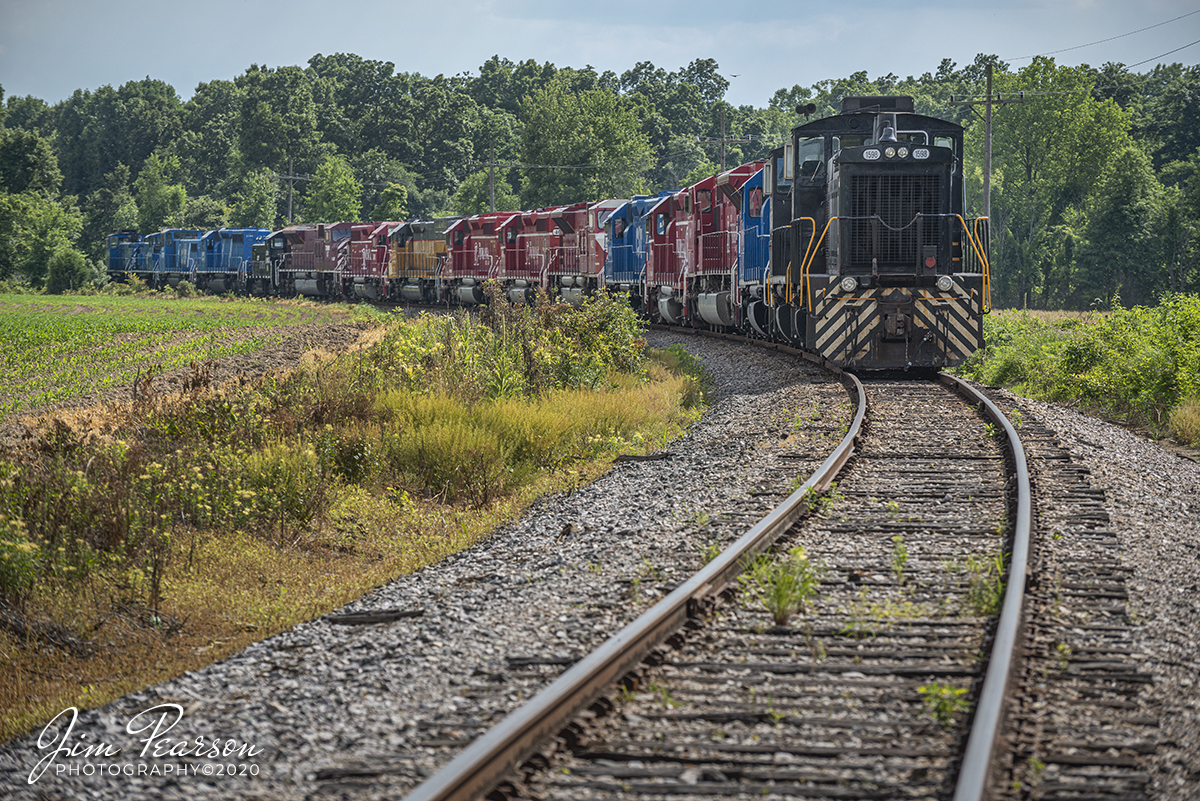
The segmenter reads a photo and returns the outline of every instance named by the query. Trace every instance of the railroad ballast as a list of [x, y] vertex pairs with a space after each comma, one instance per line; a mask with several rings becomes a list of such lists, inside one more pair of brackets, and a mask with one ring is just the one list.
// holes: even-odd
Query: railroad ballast
[[809, 351], [848, 369], [944, 368], [963, 361], [982, 344], [982, 315], [989, 309], [988, 220], [964, 217], [963, 128], [953, 122], [916, 114], [910, 96], [844, 97], [840, 114], [800, 125], [766, 160], [744, 164], [672, 192], [538, 209], [410, 221], [307, 223], [276, 230], [224, 228], [209, 232], [169, 229], [145, 237], [127, 230], [109, 235], [109, 274], [117, 281], [134, 274], [156, 287], [189, 280], [200, 289], [270, 295], [396, 300], [469, 306], [485, 302], [484, 283], [497, 282], [512, 303], [531, 302], [540, 290], [576, 305], [599, 291], [623, 292], [650, 321], [768, 338]]

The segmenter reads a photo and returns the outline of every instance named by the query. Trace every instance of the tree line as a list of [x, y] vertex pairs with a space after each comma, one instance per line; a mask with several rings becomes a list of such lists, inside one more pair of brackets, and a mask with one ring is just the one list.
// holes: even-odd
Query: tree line
[[727, 166], [763, 157], [806, 118], [795, 113], [797, 104], [815, 104], [815, 117], [836, 113], [843, 95], [910, 94], [919, 113], [955, 120], [967, 128], [967, 206], [978, 208], [982, 189], [983, 125], [977, 112], [950, 99], [982, 96], [988, 63], [1001, 93], [1025, 92], [1025, 102], [999, 108], [994, 121], [991, 240], [996, 304], [1061, 309], [1150, 302], [1167, 291], [1200, 291], [1200, 69], [1172, 63], [1138, 74], [1118, 64], [1066, 66], [1041, 57], [1020, 70], [984, 54], [962, 69], [949, 59], [919, 77], [853, 75], [779, 89], [764, 108], [727, 103], [728, 84], [713, 59], [699, 59], [673, 72], [643, 61], [621, 74], [492, 57], [474, 74], [429, 77], [396, 71], [393, 64], [341, 53], [311, 57], [306, 67], [253, 65], [234, 79], [202, 83], [185, 103], [167, 83], [152, 78], [77, 92], [58, 104], [0, 93], [0, 277], [58, 290], [101, 278], [105, 234], [126, 228], [147, 232], [169, 226], [209, 229], [223, 225], [276, 227], [285, 221], [400, 218], [487, 210], [492, 162], [496, 208], [526, 208], [677, 188], [719, 169], [721, 145], [700, 141], [727, 138]]

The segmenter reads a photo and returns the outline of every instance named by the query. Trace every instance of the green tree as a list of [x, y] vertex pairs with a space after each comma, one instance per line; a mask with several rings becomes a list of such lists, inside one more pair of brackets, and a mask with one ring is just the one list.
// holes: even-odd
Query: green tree
[[[1004, 107], [996, 116], [993, 128], [994, 177], [992, 199], [992, 266], [1000, 305], [1044, 305], [1045, 298], [1061, 290], [1045, 283], [1050, 272], [1046, 259], [1051, 250], [1050, 232], [1061, 223], [1068, 208], [1084, 203], [1113, 154], [1124, 149], [1129, 142], [1129, 115], [1110, 99], [1098, 102], [1091, 94], [1094, 77], [1089, 69], [1057, 66], [1051, 58], [1039, 57], [1017, 74], [1001, 72], [994, 77], [997, 90], [1007, 93], [1026, 90], [1026, 102]], [[971, 138], [969, 157], [977, 164], [981, 163], [981, 135]]]
[[228, 222], [230, 210], [221, 200], [206, 195], [193, 198], [188, 197], [181, 227], [206, 231], [226, 226]]
[[138, 229], [143, 233], [155, 232], [167, 227], [177, 227], [181, 225], [187, 205], [187, 196], [183, 185], [171, 182], [179, 170], [178, 158], [172, 156], [162, 157], [156, 151], [147, 158], [138, 177], [134, 182], [135, 196], [139, 213]]
[[[482, 170], [467, 177], [459, 186], [453, 197], [453, 212], [462, 215], [472, 215], [488, 212], [490, 208], [491, 189], [490, 184], [490, 174], [488, 170]], [[504, 210], [517, 210], [521, 208], [520, 201], [509, 182], [505, 176], [506, 170], [501, 169], [496, 172], [495, 187], [495, 209], [499, 211]]]
[[0, 279], [13, 279], [26, 281], [40, 287], [45, 279], [50, 255], [58, 248], [71, 246], [78, 237], [82, 226], [82, 215], [73, 205], [55, 202], [35, 191], [16, 194], [0, 193]]
[[518, 64], [495, 55], [480, 67], [479, 76], [470, 80], [465, 88], [476, 104], [514, 116], [520, 113], [521, 105], [529, 96], [545, 87], [556, 75], [558, 71], [552, 63], [548, 62], [540, 65], [532, 59]]
[[242, 107], [246, 92], [233, 81], [212, 81], [199, 84], [191, 99], [184, 104], [182, 110], [182, 131], [173, 149], [180, 159], [180, 177], [189, 194], [195, 196], [210, 194], [229, 195], [235, 190], [238, 175], [242, 172], [239, 145]]
[[273, 227], [277, 218], [278, 182], [270, 170], [264, 168], [247, 173], [243, 176], [240, 189], [236, 193], [230, 215], [230, 224], [237, 227], [255, 227], [268, 228]]
[[[407, 208], [410, 192], [416, 189], [415, 178], [410, 178], [403, 165], [391, 158], [380, 148], [371, 148], [360, 156], [349, 160], [354, 171], [355, 176], [362, 186], [361, 208], [371, 210], [371, 220], [387, 220], [398, 219], [393, 216], [380, 217], [375, 209], [390, 209], [394, 213], [398, 199], [402, 208]], [[404, 197], [400, 198], [396, 187], [404, 187]]]
[[119, 162], [114, 170], [105, 176], [104, 185], [87, 196], [85, 204], [85, 223], [81, 237], [87, 253], [92, 259], [103, 259], [107, 235], [119, 230], [137, 229], [138, 224], [136, 203], [133, 199], [129, 184], [130, 169]]
[[1118, 294], [1125, 305], [1139, 305], [1153, 302], [1156, 289], [1166, 289], [1166, 276], [1162, 259], [1162, 244], [1155, 235], [1160, 227], [1162, 188], [1154, 174], [1151, 159], [1140, 146], [1130, 144], [1113, 156], [1100, 177], [1094, 193], [1087, 200], [1086, 248], [1081, 260], [1084, 266], [1084, 298], [1091, 296], [1107, 300]]
[[299, 67], [283, 67], [274, 69], [253, 65], [234, 81], [236, 87], [242, 92], [238, 146], [249, 169], [268, 167], [278, 171], [310, 169], [320, 161], [320, 137], [317, 126], [317, 112], [311, 76]]
[[55, 248], [48, 261], [46, 283], [46, 291], [51, 294], [61, 294], [65, 292], [77, 290], [92, 282], [93, 274], [83, 254], [70, 246]]
[[330, 156], [322, 162], [311, 184], [306, 207], [306, 216], [307, 220], [324, 222], [353, 221], [358, 220], [361, 208], [361, 187], [348, 163], [340, 156]]
[[526, 206], [544, 206], [610, 197], [627, 197], [644, 189], [642, 174], [652, 163], [651, 147], [628, 102], [604, 89], [572, 93], [564, 83], [556, 79], [526, 100], [522, 107], [524, 126], [522, 141], [524, 162], [541, 167], [528, 170], [523, 183], [522, 199]]
[[407, 187], [402, 184], [391, 183], [378, 195], [378, 201], [371, 211], [370, 218], [377, 221], [404, 221], [408, 215], [407, 207], [408, 193]]
[[54, 123], [50, 108], [44, 100], [29, 95], [21, 97], [11, 97], [7, 98], [4, 109], [0, 109], [0, 125], [4, 125], [10, 128], [18, 128], [37, 133], [45, 138], [50, 137], [54, 131]]
[[19, 129], [0, 129], [0, 191], [15, 193], [30, 191], [39, 192], [49, 197], [57, 196], [62, 180], [55, 155], [49, 143], [35, 132]]
[[121, 163], [131, 165], [135, 179], [141, 166], [154, 151], [166, 151], [179, 136], [181, 128], [181, 103], [173, 87], [161, 81], [147, 79], [128, 82], [117, 89], [104, 85], [94, 93], [79, 89], [66, 101], [51, 109], [57, 135], [56, 144], [65, 192], [84, 197], [102, 185], [104, 176]]

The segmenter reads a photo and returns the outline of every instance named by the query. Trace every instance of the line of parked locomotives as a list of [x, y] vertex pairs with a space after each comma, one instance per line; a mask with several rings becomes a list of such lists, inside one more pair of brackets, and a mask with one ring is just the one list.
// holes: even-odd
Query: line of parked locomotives
[[603, 289], [627, 293], [635, 307], [653, 321], [771, 338], [807, 350], [845, 367], [870, 370], [953, 366], [982, 345], [982, 314], [988, 310], [987, 220], [963, 218], [962, 128], [955, 123], [913, 113], [911, 97], [845, 97], [840, 114], [801, 125], [767, 160], [741, 165], [674, 192], [546, 208], [402, 222], [346, 222], [292, 225], [279, 230], [223, 228], [207, 232], [170, 229], [143, 238], [130, 231], [109, 236], [110, 272], [118, 281], [133, 273], [157, 287], [186, 280], [207, 291], [398, 300], [468, 306], [485, 302], [484, 282], [496, 281], [513, 303], [530, 302], [540, 288], [574, 304]]

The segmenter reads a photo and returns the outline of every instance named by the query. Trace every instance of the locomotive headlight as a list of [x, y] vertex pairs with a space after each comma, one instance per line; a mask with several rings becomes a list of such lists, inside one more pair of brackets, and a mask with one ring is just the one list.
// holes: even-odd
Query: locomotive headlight
[[936, 286], [939, 291], [946, 292], [952, 288], [953, 282], [950, 276], [943, 275], [938, 278], [936, 282]]
[[858, 284], [857, 279], [851, 276], [847, 276], [841, 279], [840, 286], [844, 292], [852, 292], [857, 288]]
[[885, 156], [888, 158], [894, 158], [896, 154], [896, 149], [893, 147], [887, 147], [884, 152]]
[[908, 148], [904, 147], [900, 147], [897, 151], [898, 156], [901, 158], [905, 158], [908, 156], [909, 152]]

